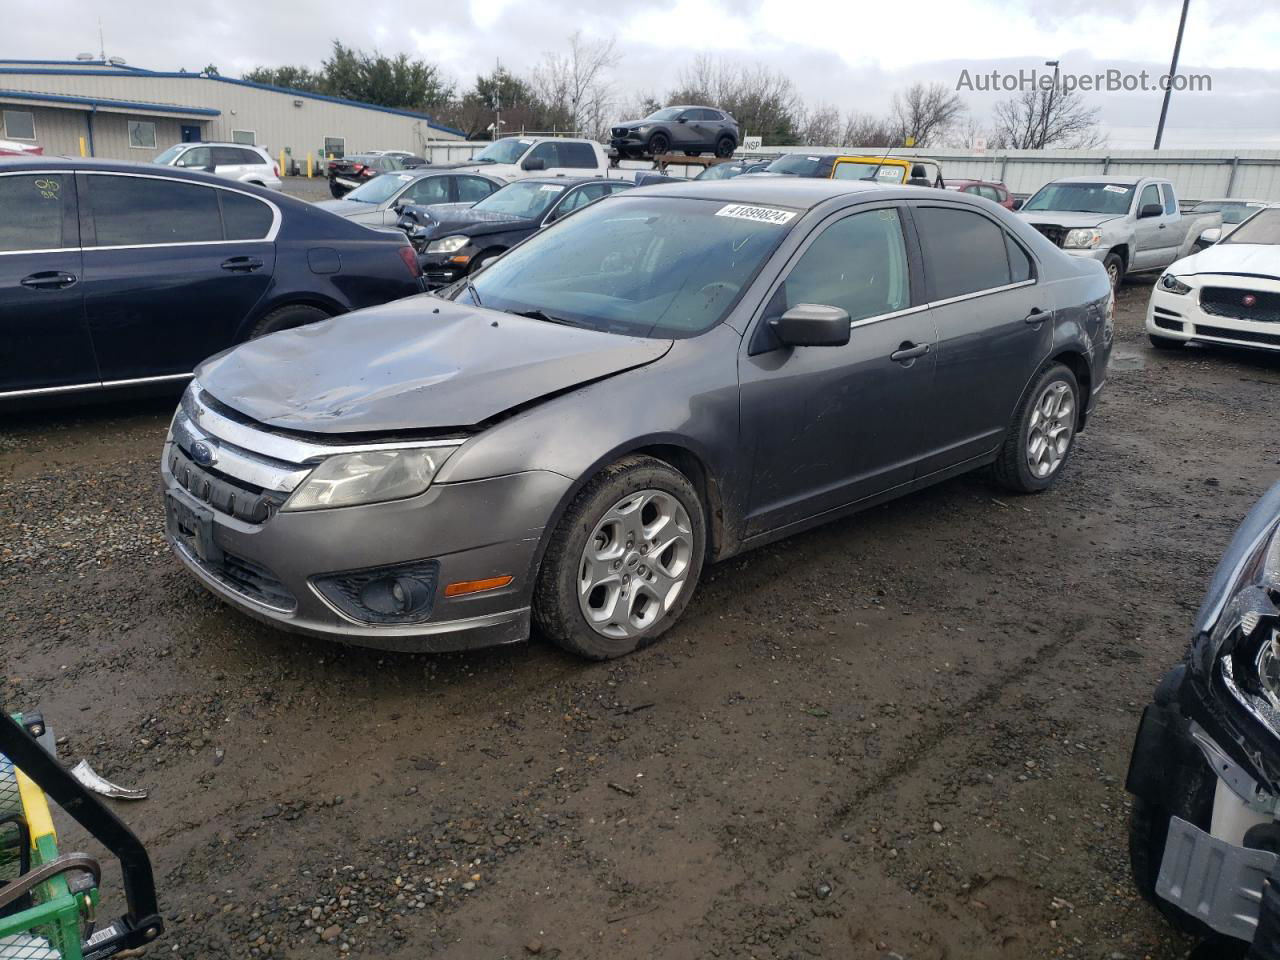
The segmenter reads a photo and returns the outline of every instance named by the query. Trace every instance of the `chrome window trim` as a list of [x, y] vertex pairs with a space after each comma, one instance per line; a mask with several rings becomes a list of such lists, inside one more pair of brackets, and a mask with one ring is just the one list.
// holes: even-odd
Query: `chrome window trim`
[[1037, 277], [1026, 280], [991, 288], [985, 288], [981, 290], [940, 300], [927, 302], [927, 306], [931, 308], [944, 306], [972, 299], [1036, 284], [1038, 281]]
[[929, 309], [929, 304], [921, 304], [912, 307], [851, 321], [850, 328], [854, 329], [887, 320], [919, 313]]
[[314, 466], [323, 460], [336, 455], [385, 450], [440, 448], [460, 447], [466, 439], [459, 439], [373, 443], [337, 443], [331, 444], [317, 443], [265, 431], [232, 420], [201, 404], [198, 395], [201, 389], [199, 382], [194, 380], [184, 401], [191, 405], [188, 415], [199, 429], [215, 439], [254, 454], [284, 463]]
[[[12, 170], [0, 171], [0, 177], [17, 176], [66, 175], [74, 176], [75, 171], [68, 169], [23, 169], [21, 170]], [[51, 248], [5, 251], [0, 251], [0, 256], [40, 254], [63, 252], [75, 252], [82, 249], [79, 245]]]
[[85, 391], [99, 389], [107, 389], [184, 380], [189, 379], [194, 375], [190, 373], [175, 374], [107, 381], [98, 381], [67, 385], [0, 392], [0, 398], [15, 398], [29, 396], [50, 395]]

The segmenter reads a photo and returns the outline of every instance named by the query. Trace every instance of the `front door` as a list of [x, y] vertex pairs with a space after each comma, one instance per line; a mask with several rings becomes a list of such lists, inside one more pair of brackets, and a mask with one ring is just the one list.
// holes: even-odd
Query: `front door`
[[269, 285], [274, 265], [273, 208], [262, 200], [234, 190], [158, 177], [93, 173], [79, 177], [81, 195], [87, 194], [88, 215], [81, 218], [85, 236], [84, 285], [85, 310], [104, 382], [189, 374], [200, 361], [234, 343], [245, 321]]
[[1051, 291], [1037, 282], [1035, 263], [1026, 249], [989, 216], [973, 208], [933, 203], [912, 205], [911, 209], [920, 241], [932, 322], [937, 329], [934, 401], [924, 440], [929, 453], [920, 463], [921, 477], [991, 452], [1002, 439], [1027, 383], [1049, 354], [1054, 323]]
[[75, 179], [70, 173], [26, 172], [0, 175], [0, 313], [0, 394], [29, 390], [96, 385], [100, 379], [83, 310], [82, 259], [76, 215]]
[[[786, 526], [868, 497], [911, 480], [922, 449], [934, 374], [934, 330], [928, 310], [914, 299], [901, 210], [895, 204], [837, 217], [816, 229], [769, 296], [765, 310], [748, 336], [739, 369], [744, 449], [753, 466], [746, 522], [747, 537]], [[773, 341], [767, 321], [802, 303], [831, 305], [848, 311], [852, 325], [850, 342], [842, 346], [784, 348]]]
[[201, 142], [201, 128], [197, 125], [181, 125], [181, 138], [182, 142]]
[[[1157, 184], [1152, 183], [1145, 185], [1139, 195], [1135, 212], [1136, 219], [1134, 232], [1135, 246], [1130, 270], [1153, 269], [1167, 265], [1173, 261], [1181, 239], [1176, 229], [1171, 229], [1171, 224], [1178, 219], [1176, 208], [1172, 216], [1164, 211], [1164, 203]], [[1144, 218], [1140, 216], [1145, 205], [1156, 205], [1162, 212], [1157, 216]]]

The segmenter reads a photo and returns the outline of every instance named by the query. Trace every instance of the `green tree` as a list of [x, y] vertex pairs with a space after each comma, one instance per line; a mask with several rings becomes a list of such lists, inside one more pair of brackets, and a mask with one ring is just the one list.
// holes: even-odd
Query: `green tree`
[[243, 79], [253, 82], [311, 92], [323, 92], [323, 77], [305, 66], [285, 66], [276, 68], [259, 67], [244, 74]]

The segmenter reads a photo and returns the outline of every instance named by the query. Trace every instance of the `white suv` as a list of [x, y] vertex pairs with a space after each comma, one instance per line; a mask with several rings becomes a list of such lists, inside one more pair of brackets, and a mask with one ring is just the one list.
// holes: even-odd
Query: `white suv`
[[157, 156], [154, 163], [204, 171], [233, 180], [279, 190], [283, 189], [278, 167], [265, 148], [243, 144], [202, 142], [176, 144]]

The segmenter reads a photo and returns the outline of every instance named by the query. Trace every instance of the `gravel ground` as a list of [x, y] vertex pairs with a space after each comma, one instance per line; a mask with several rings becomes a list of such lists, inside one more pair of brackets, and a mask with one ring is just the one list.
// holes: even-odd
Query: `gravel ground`
[[326, 177], [316, 176], [309, 179], [305, 177], [291, 177], [283, 178], [283, 192], [291, 196], [312, 202], [332, 199]]
[[1137, 716], [1162, 672], [1180, 656], [1201, 591], [1236, 522], [1280, 472], [1274, 416], [1280, 361], [1207, 349], [1157, 355], [1140, 331], [1147, 286], [1127, 285], [1121, 295], [1117, 353], [1103, 403], [1057, 488], [1042, 497], [1010, 498], [975, 474], [713, 567], [683, 621], [663, 642], [619, 663], [584, 664], [540, 642], [467, 655], [398, 657], [282, 634], [221, 606], [175, 566], [164, 548], [156, 460], [171, 400], [7, 416], [0, 430], [0, 701], [10, 708], [39, 706], [66, 741], [62, 752], [152, 796], [118, 811], [140, 832], [154, 857], [168, 933], [152, 954], [197, 960], [228, 957], [673, 958], [1177, 958], [1191, 947], [1134, 894], [1127, 868], [1124, 775]]

